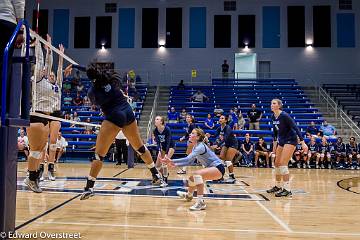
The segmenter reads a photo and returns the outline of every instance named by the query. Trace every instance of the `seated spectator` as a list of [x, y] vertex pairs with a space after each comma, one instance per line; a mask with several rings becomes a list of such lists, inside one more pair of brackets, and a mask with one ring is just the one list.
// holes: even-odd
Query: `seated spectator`
[[245, 163], [248, 167], [252, 167], [253, 165], [254, 151], [253, 144], [250, 140], [250, 135], [251, 134], [247, 133], [245, 135], [245, 140], [242, 145], [242, 152]]
[[64, 115], [64, 119], [67, 120], [71, 120], [70, 115], [71, 114], [67, 113]]
[[80, 94], [81, 93], [77, 92], [77, 95], [75, 99], [73, 100], [73, 104], [77, 106], [81, 106], [83, 103], [83, 99]]
[[207, 101], [208, 99], [208, 97], [199, 90], [191, 97], [191, 101], [196, 102], [202, 103]]
[[210, 148], [214, 151], [216, 155], [220, 155], [222, 147], [225, 145], [224, 135], [220, 133], [219, 138], [216, 139], [214, 143]]
[[84, 88], [84, 86], [81, 81], [80, 81], [78, 85], [77, 84], [76, 88], [78, 92], [82, 92]]
[[[334, 145], [334, 153], [336, 161], [336, 167], [339, 168], [349, 168], [350, 170], [350, 166], [346, 165], [348, 164], [346, 162], [343, 166], [340, 162], [346, 159], [346, 147], [344, 143], [343, 142], [342, 137], [338, 137], [337, 140], [337, 141]], [[326, 138], [325, 134], [324, 137]]]
[[168, 111], [168, 122], [171, 123], [178, 123], [179, 121], [180, 116], [178, 112], [177, 113], [174, 107], [171, 107], [170, 111]]
[[61, 157], [66, 151], [66, 147], [68, 146], [68, 142], [66, 141], [64, 137], [62, 137], [62, 133], [60, 132], [59, 131], [58, 137], [56, 143], [56, 147], [57, 147], [56, 151], [55, 160], [57, 163], [58, 161]]
[[234, 127], [234, 122], [231, 114], [229, 114], [228, 117], [228, 124], [232, 130]]
[[178, 90], [185, 90], [185, 85], [183, 80], [181, 80], [177, 87]]
[[96, 106], [97, 105], [91, 105], [90, 110], [91, 111], [97, 111], [98, 110]]
[[71, 83], [69, 82], [64, 82], [63, 87], [63, 91], [66, 93], [70, 93], [71, 89]]
[[[327, 141], [328, 140], [324, 137], [322, 137], [322, 141], [320, 145], [319, 146], [320, 157], [319, 164], [321, 164], [321, 168], [325, 168], [324, 164], [325, 164], [326, 161], [328, 163], [328, 167], [330, 170], [331, 166], [331, 148]], [[317, 163], [316, 166], [317, 170], [320, 167]]]
[[23, 151], [26, 156], [26, 158], [28, 157], [29, 153], [29, 143], [28, 138], [25, 134], [25, 131], [24, 130], [20, 130], [20, 135], [17, 140], [18, 149], [19, 151]]
[[360, 155], [357, 143], [355, 137], [350, 137], [350, 140], [348, 144], [346, 144], [346, 148], [348, 164], [351, 168], [352, 170], [356, 168], [356, 169], [360, 169]]
[[63, 99], [63, 103], [65, 106], [69, 106], [71, 105], [73, 100], [70, 94], [70, 92], [67, 92]]
[[224, 112], [224, 110], [219, 106], [221, 105], [216, 105], [214, 110], [214, 114], [216, 117], [220, 117]]
[[320, 135], [321, 135], [328, 139], [332, 139], [336, 138], [336, 131], [335, 127], [329, 124], [328, 124], [326, 120], [324, 120], [323, 125], [320, 127], [319, 132], [320, 130]]
[[255, 104], [252, 104], [251, 106], [251, 110], [248, 111], [247, 116], [248, 114], [249, 126], [249, 130], [260, 130], [260, 121], [262, 116], [262, 112], [261, 111], [257, 109]]
[[306, 136], [309, 138], [311, 138], [313, 135], [315, 138], [320, 137], [320, 134], [318, 129], [317, 126], [316, 126], [314, 121], [311, 121], [310, 125], [307, 127], [306, 132]]
[[298, 137], [298, 142], [296, 146], [295, 151], [293, 155], [295, 159], [297, 168], [301, 168], [301, 164], [303, 163], [303, 167], [304, 169], [309, 165], [308, 158], [308, 152], [305, 152], [305, 151], [302, 146], [300, 139]]
[[[82, 133], [85, 134], [94, 134], [94, 127], [86, 125], [85, 128], [84, 132]], [[89, 118], [87, 118], [86, 121], [86, 123], [91, 123], [91, 119]]]
[[232, 126], [233, 124], [232, 129], [234, 130], [238, 130], [238, 116], [234, 109], [230, 109], [230, 113], [229, 117], [230, 115], [232, 120]]
[[267, 145], [264, 141], [263, 137], [259, 137], [259, 139], [257, 143], [255, 145], [255, 163], [259, 168], [262, 164], [263, 166], [263, 161], [259, 158], [261, 157], [265, 157], [266, 165], [267, 169], [269, 166], [269, 160], [270, 154], [269, 156], [270, 151], [267, 149]]
[[213, 129], [215, 127], [214, 120], [213, 122], [212, 117], [210, 113], [206, 116], [208, 117], [206, 118], [204, 123], [205, 127], [205, 129]]
[[319, 147], [317, 143], [316, 144], [316, 139], [313, 135], [310, 139], [310, 142], [308, 144], [308, 164], [308, 168], [312, 168], [310, 166], [310, 162], [315, 159], [316, 163], [316, 166], [319, 166], [320, 156]]
[[180, 114], [180, 121], [181, 123], [185, 123], [186, 121], [186, 119], [187, 113], [185, 108], [183, 108]]
[[91, 106], [91, 102], [89, 98], [86, 96], [83, 98], [83, 105], [88, 107]]
[[[80, 122], [81, 120], [78, 116], [77, 112], [74, 112], [73, 115], [70, 116], [70, 120], [73, 121]], [[71, 124], [70, 126], [71, 128], [75, 128], [76, 126], [76, 124]], [[80, 133], [76, 130], [74, 130], [73, 133]]]
[[238, 113], [238, 130], [243, 130], [246, 122], [245, 119], [242, 114], [241, 110], [239, 110]]
[[80, 73], [79, 71], [76, 71], [75, 75], [72, 80], [71, 82], [72, 88], [72, 89], [76, 89], [76, 88], [79, 84], [81, 78]]

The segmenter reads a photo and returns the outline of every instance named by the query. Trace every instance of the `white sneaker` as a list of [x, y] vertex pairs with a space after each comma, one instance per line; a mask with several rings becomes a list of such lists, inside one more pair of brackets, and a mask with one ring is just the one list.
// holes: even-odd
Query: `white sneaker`
[[51, 181], [55, 181], [56, 178], [54, 172], [48, 171], [48, 179]]
[[351, 166], [351, 170], [354, 170], [356, 168], [353, 166]]
[[308, 169], [312, 169], [311, 168], [310, 164], [307, 165]]
[[317, 163], [316, 165], [316, 169], [319, 169], [319, 165]]
[[177, 195], [181, 198], [184, 199], [189, 202], [193, 199], [193, 196], [191, 196], [186, 192], [181, 191], [177, 191]]
[[300, 167], [300, 163], [297, 163], [297, 168], [300, 169], [301, 165]]
[[359, 170], [360, 170], [360, 166], [357, 166], [356, 169]]
[[331, 164], [328, 164], [328, 169], [331, 169]]
[[206, 209], [206, 205], [204, 201], [203, 200], [201, 201], [198, 200], [194, 205], [189, 208], [191, 211], [197, 211], [204, 210]]
[[187, 172], [182, 169], [181, 169], [176, 173], [179, 174], [187, 174], [185, 173]]

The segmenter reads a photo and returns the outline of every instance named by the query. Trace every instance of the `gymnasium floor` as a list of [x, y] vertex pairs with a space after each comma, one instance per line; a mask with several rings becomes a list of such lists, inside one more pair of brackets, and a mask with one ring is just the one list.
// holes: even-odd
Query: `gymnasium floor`
[[42, 185], [46, 190], [41, 195], [23, 190], [21, 181], [25, 175], [25, 163], [20, 163], [18, 169], [17, 220], [18, 232], [25, 233], [35, 232], [60, 233], [81, 233], [81, 239], [194, 239], [198, 240], [221, 239], [360, 239], [360, 171], [345, 171], [306, 169], [291, 169], [293, 194], [292, 199], [278, 199], [264, 192], [271, 184], [272, 169], [254, 169], [236, 168], [237, 184], [208, 184], [207, 189], [212, 199], [206, 199], [207, 210], [199, 212], [192, 212], [187, 209], [194, 203], [185, 202], [172, 196], [181, 187], [184, 176], [178, 175], [172, 169], [169, 188], [163, 190], [149, 186], [146, 180], [150, 179], [150, 175], [143, 165], [127, 170], [124, 165], [105, 164], [97, 186], [103, 193], [85, 201], [79, 201], [79, 194], [84, 183], [83, 177], [88, 175], [89, 164], [59, 164], [57, 170], [58, 179], [54, 182], [45, 181]]

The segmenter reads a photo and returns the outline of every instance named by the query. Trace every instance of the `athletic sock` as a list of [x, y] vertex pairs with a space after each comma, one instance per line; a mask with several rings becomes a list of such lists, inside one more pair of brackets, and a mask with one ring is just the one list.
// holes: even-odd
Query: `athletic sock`
[[282, 186], [281, 185], [281, 181], [276, 181], [276, 187], [281, 188]]
[[286, 191], [291, 191], [290, 186], [290, 181], [285, 181], [284, 184], [284, 189], [288, 190]]
[[88, 176], [86, 185], [85, 190], [89, 190], [89, 189], [94, 187], [95, 182], [96, 178], [89, 176]]
[[38, 173], [39, 175], [38, 171], [29, 171], [29, 179], [32, 181], [36, 181], [38, 177]]

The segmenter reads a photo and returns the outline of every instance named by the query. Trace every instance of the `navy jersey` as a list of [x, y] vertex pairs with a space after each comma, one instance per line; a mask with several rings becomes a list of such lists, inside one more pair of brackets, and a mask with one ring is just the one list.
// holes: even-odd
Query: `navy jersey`
[[250, 151], [250, 150], [253, 145], [253, 143], [249, 140], [247, 143], [246, 139], [243, 143], [243, 148], [244, 146], [245, 151]]
[[319, 146], [319, 152], [322, 153], [326, 153], [330, 152], [330, 148], [329, 144], [327, 144], [323, 145], [322, 142]]
[[174, 148], [174, 143], [172, 139], [172, 136], [171, 131], [169, 127], [165, 126], [164, 130], [161, 133], [156, 127], [153, 132], [158, 146], [158, 149], [166, 152], [166, 154], [169, 150], [169, 148]]
[[195, 124], [194, 123], [190, 123], [192, 124], [185, 126], [187, 127], [184, 127], [185, 132], [186, 130], [185, 138], [188, 139], [189, 139], [189, 136], [192, 131], [195, 127]]
[[336, 152], [340, 152], [342, 153], [346, 152], [346, 148], [344, 143], [340, 143], [339, 145], [338, 141], [335, 145], [334, 143], [334, 149]]
[[319, 147], [317, 143], [316, 142], [313, 144], [312, 145], [310, 141], [308, 144], [308, 148], [310, 152], [318, 152], [319, 151]]
[[303, 150], [302, 145], [303, 144], [298, 143], [296, 146], [296, 151], [302, 151]]
[[356, 144], [352, 145], [351, 146], [349, 142], [347, 145], [346, 143], [346, 152], [350, 154], [354, 152], [357, 153], [358, 151], [358, 146]]
[[108, 84], [101, 88], [97, 88], [91, 87], [90, 88], [88, 92], [88, 96], [92, 104], [99, 106], [105, 114], [112, 111], [115, 107], [120, 105], [127, 104], [127, 99], [119, 88], [114, 86], [110, 84]]
[[237, 140], [234, 135], [233, 132], [232, 128], [228, 125], [223, 126], [225, 127], [219, 126], [217, 129], [215, 135], [215, 137], [218, 137], [221, 133], [224, 137], [224, 139], [226, 147], [232, 147], [237, 148]]
[[301, 133], [299, 129], [296, 125], [294, 121], [286, 112], [282, 111], [277, 118], [276, 118], [274, 114], [273, 113], [272, 119], [274, 134], [274, 139], [278, 141], [281, 145], [287, 143], [295, 145], [297, 144], [297, 138], [298, 136], [302, 142], [303, 138]]
[[268, 151], [267, 146], [267, 145], [264, 141], [262, 145], [261, 146], [259, 142], [256, 143], [255, 144], [255, 150], [258, 151]]

